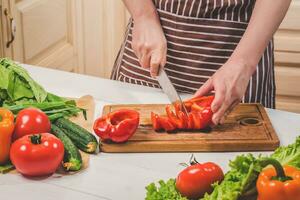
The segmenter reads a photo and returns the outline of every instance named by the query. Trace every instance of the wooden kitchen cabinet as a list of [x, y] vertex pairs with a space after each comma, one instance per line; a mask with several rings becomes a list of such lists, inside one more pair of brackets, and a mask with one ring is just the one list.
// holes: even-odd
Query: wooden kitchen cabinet
[[[122, 42], [126, 25], [128, 20], [128, 15], [122, 1], [102, 0], [0, 0], [2, 6], [0, 14], [1, 20], [0, 28], [1, 32], [0, 39], [0, 57], [10, 57], [19, 62], [47, 67], [108, 78], [116, 56]], [[15, 38], [12, 44], [7, 48], [5, 43], [11, 39], [11, 34], [15, 27]], [[10, 26], [10, 19], [13, 19], [14, 26]], [[8, 16], [3, 14], [8, 11]]]
[[300, 113], [300, 0], [294, 0], [291, 5], [289, 11], [276, 34], [274, 38], [275, 42], [275, 68], [276, 80], [277, 94], [276, 98], [277, 102], [277, 109], [280, 109]]
[[[3, 41], [2, 48], [2, 56], [10, 57], [17, 61], [29, 64], [61, 69], [62, 70], [78, 72], [82, 64], [82, 56], [80, 56], [80, 50], [82, 49], [81, 40], [81, 35], [82, 31], [77, 30], [81, 28], [77, 18], [81, 15], [76, 7], [78, 0], [1, 0], [2, 8], [1, 12], [2, 32], [2, 37]], [[6, 46], [7, 42], [11, 40], [13, 36], [14, 34], [14, 41], [8, 46]]]

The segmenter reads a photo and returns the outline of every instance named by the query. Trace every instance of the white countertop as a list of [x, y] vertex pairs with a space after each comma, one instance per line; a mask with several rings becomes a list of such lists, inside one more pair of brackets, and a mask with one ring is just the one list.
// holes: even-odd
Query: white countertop
[[[101, 154], [91, 156], [89, 168], [77, 174], [61, 177], [56, 175], [43, 179], [34, 180], [26, 178], [19, 174], [12, 174], [0, 175], [0, 199], [4, 199], [41, 200], [61, 200], [96, 200], [100, 199], [111, 200], [139, 200], [144, 199], [146, 193], [145, 186], [154, 181], [175, 177], [182, 168], [178, 163], [187, 161], [190, 157], [191, 153], [159, 153], [113, 154], [99, 153]], [[97, 102], [96, 111], [96, 115], [100, 115], [101, 109], [104, 104], [113, 103], [168, 103], [167, 97], [157, 89], [121, 83], [117, 82], [93, 77], [47, 69], [29, 66], [26, 66], [33, 78], [43, 86], [48, 91], [62, 96], [75, 97], [79, 97], [88, 94], [93, 95]], [[300, 114], [268, 109], [267, 111], [274, 127], [283, 146], [293, 142], [298, 134], [300, 135]], [[199, 162], [205, 162], [210, 161], [218, 163], [226, 171], [228, 168], [228, 161], [240, 153], [194, 153]], [[269, 152], [255, 152], [255, 154], [263, 153], [266, 154]]]

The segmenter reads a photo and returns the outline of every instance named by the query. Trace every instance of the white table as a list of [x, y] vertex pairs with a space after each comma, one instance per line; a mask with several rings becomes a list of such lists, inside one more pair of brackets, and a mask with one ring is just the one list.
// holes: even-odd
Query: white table
[[[150, 153], [120, 154], [111, 154], [101, 153], [90, 158], [90, 165], [88, 169], [77, 174], [63, 177], [59, 177], [54, 175], [46, 179], [38, 180], [28, 179], [19, 174], [14, 174], [0, 175], [0, 199], [33, 200], [51, 200], [84, 200], [110, 199], [117, 200], [140, 200], [145, 198], [145, 186], [151, 182], [175, 177], [182, 168], [178, 163], [188, 161], [191, 153]], [[96, 114], [99, 115], [102, 105], [109, 103], [168, 103], [167, 97], [160, 90], [133, 85], [87, 76], [30, 66], [26, 66], [32, 76], [36, 80], [48, 91], [62, 96], [79, 97], [88, 94], [93, 95], [97, 102], [97, 110]], [[280, 139], [282, 145], [286, 145], [293, 142], [300, 133], [300, 115], [282, 111], [268, 109], [267, 111], [270, 117], [274, 127]], [[210, 161], [219, 163], [225, 171], [228, 169], [228, 161], [240, 153], [196, 153], [195, 155], [200, 163]], [[262, 152], [254, 152], [258, 154]], [[263, 152], [265, 154], [269, 152]]]

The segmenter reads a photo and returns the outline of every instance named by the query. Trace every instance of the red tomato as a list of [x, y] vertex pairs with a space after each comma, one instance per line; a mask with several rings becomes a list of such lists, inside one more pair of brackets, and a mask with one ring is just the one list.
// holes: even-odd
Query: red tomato
[[224, 176], [224, 175], [220, 167], [214, 163], [210, 162], [208, 162], [203, 164], [197, 163], [192, 165], [186, 168], [182, 171], [179, 174], [176, 180], [176, 186], [177, 190], [181, 193], [181, 195], [186, 197], [190, 199], [198, 199], [203, 197], [206, 192], [208, 193], [212, 192], [213, 189], [211, 185], [216, 182], [219, 181], [219, 182], [223, 180]]
[[12, 162], [16, 168], [21, 174], [29, 176], [40, 176], [49, 175], [55, 172], [58, 167], [62, 161], [64, 154], [64, 146], [62, 142], [58, 138], [53, 135], [49, 133], [43, 133], [36, 135], [27, 135], [17, 140], [12, 144], [10, 152], [10, 158]]
[[49, 119], [47, 115], [40, 110], [35, 108], [28, 108], [19, 112], [17, 116], [16, 121], [14, 133], [13, 137], [14, 139], [15, 140], [22, 137], [26, 135], [42, 133], [50, 132], [51, 128], [51, 124]]

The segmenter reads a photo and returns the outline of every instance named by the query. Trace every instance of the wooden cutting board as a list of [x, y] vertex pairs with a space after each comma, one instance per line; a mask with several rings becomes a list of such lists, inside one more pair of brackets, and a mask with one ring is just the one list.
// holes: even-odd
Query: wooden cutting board
[[152, 111], [159, 114], [165, 114], [165, 104], [153, 104], [135, 105], [106, 105], [103, 110], [103, 115], [118, 109], [125, 108], [137, 110], [140, 114], [140, 125], [135, 135], [126, 142], [121, 144], [107, 143], [102, 143], [101, 150], [104, 152], [200, 152], [223, 151], [252, 151], [275, 150], [279, 145], [279, 140], [276, 134], [268, 116], [262, 105], [258, 104], [241, 104], [235, 108], [233, 112], [227, 116], [224, 124], [215, 127], [210, 130], [204, 130], [192, 132], [190, 131], [181, 131], [176, 133], [156, 132], [152, 129], [150, 117], [151, 110]]

